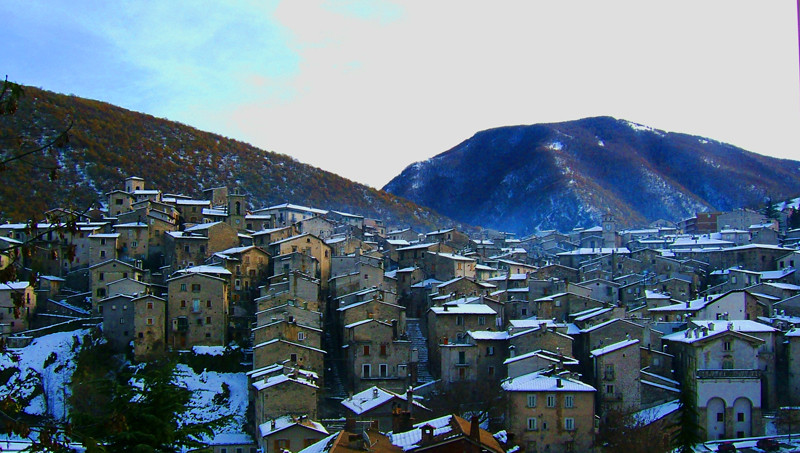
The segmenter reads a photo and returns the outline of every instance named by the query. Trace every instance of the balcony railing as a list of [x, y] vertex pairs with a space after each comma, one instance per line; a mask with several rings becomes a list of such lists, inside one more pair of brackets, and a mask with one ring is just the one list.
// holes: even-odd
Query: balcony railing
[[456, 362], [455, 365], [457, 367], [466, 367], [470, 366], [470, 365], [469, 361], [466, 361], [462, 362]]
[[757, 379], [761, 377], [761, 371], [752, 369], [702, 369], [697, 371], [697, 379]]

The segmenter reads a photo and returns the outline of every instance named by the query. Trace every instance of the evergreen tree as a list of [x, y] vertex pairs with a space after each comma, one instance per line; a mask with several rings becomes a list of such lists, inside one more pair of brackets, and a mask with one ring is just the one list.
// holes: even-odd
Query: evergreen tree
[[133, 373], [124, 373], [114, 384], [111, 399], [102, 415], [81, 413], [75, 415], [76, 424], [74, 430], [83, 434], [83, 443], [96, 443], [103, 446], [106, 451], [161, 452], [180, 452], [182, 447], [195, 448], [203, 447], [202, 436], [213, 434], [213, 428], [225, 420], [219, 419], [210, 423], [190, 423], [180, 417], [186, 412], [192, 392], [175, 384], [175, 362], [159, 363], [155, 362], [134, 369]]
[[696, 406], [696, 397], [694, 391], [685, 384], [681, 390], [679, 401], [678, 420], [674, 426], [673, 445], [679, 453], [691, 453], [694, 446], [703, 440], [701, 433], [702, 429], [698, 422], [699, 416]]

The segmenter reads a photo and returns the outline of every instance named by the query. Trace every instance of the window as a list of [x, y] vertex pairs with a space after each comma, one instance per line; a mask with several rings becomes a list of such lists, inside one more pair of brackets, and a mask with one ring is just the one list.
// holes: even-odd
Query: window
[[575, 422], [574, 418], [569, 417], [564, 419], [564, 429], [568, 431], [571, 431], [575, 429]]
[[458, 364], [466, 364], [466, 356], [465, 351], [459, 351], [458, 354]]
[[184, 252], [186, 253], [190, 253], [190, 246], [188, 245], [184, 245]]
[[556, 406], [556, 396], [553, 394], [549, 394], [551, 395], [547, 395], [547, 407], [552, 408]]
[[192, 284], [192, 292], [194, 292], [196, 293], [201, 291], [201, 285], [199, 284]]
[[387, 377], [388, 375], [388, 365], [386, 364], [380, 364], [379, 367], [379, 373], [380, 377]]
[[604, 393], [609, 394], [613, 394], [614, 392], [614, 385], [612, 384], [607, 384], [605, 387], [606, 392]]
[[381, 344], [380, 347], [380, 355], [383, 356], [387, 356], [387, 345], [385, 344]]
[[125, 324], [125, 318], [123, 317], [119, 319], [119, 323], [121, 324]]
[[485, 316], [479, 316], [478, 319], [478, 324], [482, 326], [486, 324], [486, 320]]
[[742, 412], [737, 412], [737, 422], [744, 422], [745, 420], [745, 414]]
[[537, 430], [537, 418], [533, 417], [529, 417], [527, 420], [527, 430], [532, 431]]
[[154, 325], [154, 319], [152, 318], [147, 318], [146, 323], [149, 327], [150, 326]]
[[369, 356], [370, 354], [370, 346], [368, 345], [364, 345], [363, 348], [363, 355], [365, 356]]
[[730, 351], [732, 350], [732, 346], [731, 341], [727, 341], [723, 342], [723, 350], [726, 351]]
[[102, 272], [101, 271], [98, 275], [98, 280], [100, 281], [104, 281], [104, 273]]
[[154, 306], [153, 302], [147, 302], [146, 307], [148, 309], [153, 309], [154, 307]]
[[99, 297], [105, 297], [106, 293], [106, 292], [105, 288], [98, 288], [96, 292], [98, 298]]
[[212, 306], [211, 300], [207, 300], [206, 305], [207, 308], [211, 308]]
[[369, 364], [363, 364], [362, 367], [362, 378], [370, 378], [371, 376], [371, 365]]
[[457, 315], [456, 320], [456, 325], [460, 326], [464, 325], [464, 319], [462, 315]]
[[193, 300], [192, 301], [192, 311], [196, 313], [200, 311], [200, 301], [199, 299], [195, 299]]
[[137, 241], [132, 241], [131, 243], [131, 247], [134, 248], [138, 246], [138, 245]]
[[536, 407], [536, 398], [537, 398], [535, 394], [531, 395], [528, 395], [527, 398], [527, 407], [532, 407], [530, 408]]
[[187, 291], [187, 285], [186, 283], [182, 283], [180, 286], [180, 290], [183, 291]]
[[567, 408], [573, 408], [574, 406], [574, 396], [572, 395], [566, 395], [564, 401], [564, 407]]
[[297, 335], [297, 340], [300, 341], [304, 341], [305, 339], [305, 334], [303, 331], [299, 331]]
[[211, 317], [209, 316], [207, 317], [206, 318], [206, 322], [207, 326], [209, 324], [211, 324]]
[[488, 346], [486, 350], [486, 354], [487, 356], [491, 356], [494, 355], [494, 347], [492, 346]]
[[181, 300], [180, 303], [180, 308], [186, 308], [186, 302], [185, 300]]
[[521, 315], [524, 317], [528, 315], [528, 311], [527, 308], [521, 308]]
[[493, 366], [488, 366], [487, 372], [488, 374], [488, 376], [493, 377], [495, 374], [495, 367]]
[[291, 354], [290, 355], [290, 361], [294, 363], [298, 362], [297, 361], [297, 354], [293, 353]]
[[722, 412], [718, 412], [716, 415], [716, 421], [719, 422], [724, 422], [724, 413]]

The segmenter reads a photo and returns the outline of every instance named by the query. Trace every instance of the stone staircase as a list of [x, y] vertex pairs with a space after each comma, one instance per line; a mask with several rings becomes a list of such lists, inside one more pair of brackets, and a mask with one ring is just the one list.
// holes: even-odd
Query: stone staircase
[[429, 367], [427, 342], [420, 326], [420, 318], [407, 318], [406, 323], [407, 333], [413, 348], [417, 348], [419, 361], [417, 369], [417, 378], [420, 385], [433, 381], [435, 379], [430, 372]]

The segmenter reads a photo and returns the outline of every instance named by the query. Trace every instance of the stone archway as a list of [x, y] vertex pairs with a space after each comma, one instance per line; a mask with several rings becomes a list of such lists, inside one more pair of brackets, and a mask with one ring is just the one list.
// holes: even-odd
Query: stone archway
[[747, 397], [741, 397], [734, 400], [732, 417], [733, 435], [736, 437], [750, 437], [752, 434], [752, 403]]
[[706, 422], [707, 440], [714, 440], [726, 438], [725, 426], [726, 408], [725, 401], [717, 396], [709, 400], [706, 405]]

